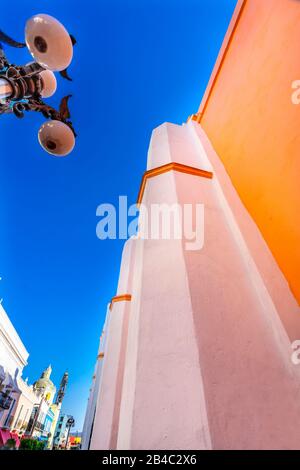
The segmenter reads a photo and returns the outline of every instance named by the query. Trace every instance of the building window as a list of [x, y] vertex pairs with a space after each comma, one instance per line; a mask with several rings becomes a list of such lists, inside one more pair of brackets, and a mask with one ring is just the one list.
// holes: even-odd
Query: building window
[[11, 414], [13, 409], [16, 402], [16, 401], [17, 400], [13, 399], [12, 403], [7, 416], [5, 421], [4, 426], [9, 426], [11, 424], [12, 420]]

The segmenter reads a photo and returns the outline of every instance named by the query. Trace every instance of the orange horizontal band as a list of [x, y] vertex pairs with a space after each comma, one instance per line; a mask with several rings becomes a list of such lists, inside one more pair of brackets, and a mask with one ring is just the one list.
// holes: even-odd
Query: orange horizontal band
[[126, 294], [122, 295], [116, 296], [111, 299], [110, 308], [111, 310], [112, 308], [112, 307], [115, 302], [127, 301], [131, 301], [132, 297], [130, 294]]
[[104, 357], [104, 353], [102, 352], [98, 354], [97, 359], [102, 359]]
[[143, 197], [146, 185], [148, 179], [161, 174], [171, 171], [175, 171], [197, 176], [212, 179], [213, 177], [213, 173], [205, 170], [203, 170], [189, 166], [178, 163], [173, 162], [162, 166], [146, 171], [143, 176], [138, 196], [137, 205], [141, 204]]
[[191, 121], [195, 121], [199, 123], [201, 118], [201, 116], [200, 118], [201, 113], [195, 113], [188, 117], [187, 122]]

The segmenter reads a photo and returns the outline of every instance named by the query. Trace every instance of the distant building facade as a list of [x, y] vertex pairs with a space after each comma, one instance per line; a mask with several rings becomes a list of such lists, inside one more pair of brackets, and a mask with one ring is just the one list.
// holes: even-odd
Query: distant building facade
[[81, 441], [82, 437], [81, 433], [78, 432], [70, 434], [68, 441], [68, 449], [71, 450], [77, 450], [81, 449]]
[[49, 410], [51, 405], [52, 405], [56, 390], [56, 388], [50, 378], [52, 370], [51, 366], [49, 364], [48, 368], [43, 371], [40, 378], [33, 384], [33, 389], [36, 394], [38, 398], [38, 403], [36, 403], [33, 409], [26, 432], [26, 435], [33, 437], [40, 437], [45, 441], [45, 423], [48, 427], [51, 420], [51, 412], [49, 415]]
[[68, 372], [65, 372], [62, 378], [58, 392], [54, 403], [50, 407], [53, 413], [54, 413], [54, 417], [49, 431], [49, 436], [47, 444], [47, 449], [52, 449], [54, 439], [55, 431], [59, 417], [63, 400], [65, 395], [68, 382]]
[[38, 402], [34, 405], [27, 428], [26, 433], [27, 436], [37, 438], [46, 442], [46, 449], [52, 449], [55, 430], [59, 416], [63, 399], [64, 397], [68, 380], [68, 373], [66, 372], [63, 376], [58, 393], [54, 402], [53, 403], [56, 391], [55, 386], [50, 378], [52, 371], [52, 367], [50, 366], [44, 370], [40, 377], [33, 385], [33, 391], [37, 394]]
[[18, 384], [21, 394], [19, 395], [12, 421], [11, 425], [11, 429], [15, 431], [20, 435], [24, 434], [27, 428], [34, 406], [39, 402], [39, 398], [33, 389], [33, 386], [29, 384], [21, 378], [18, 378]]
[[68, 381], [68, 373], [64, 372], [56, 398], [55, 399], [56, 388], [50, 378], [52, 370], [51, 366], [45, 369], [38, 380], [31, 386], [22, 377], [23, 368], [27, 365], [28, 353], [19, 336], [0, 303], [0, 447], [4, 445], [6, 440], [13, 434], [19, 442], [18, 438], [23, 436], [36, 438], [45, 441], [48, 449], [52, 448], [55, 429], [60, 412]]
[[71, 416], [66, 414], [61, 414], [58, 420], [55, 431], [54, 435], [53, 446], [54, 449], [67, 448], [68, 427], [67, 425], [68, 419], [72, 417]]
[[9, 428], [12, 424], [13, 418], [21, 392], [18, 381], [21, 376], [23, 368], [27, 365], [27, 361], [29, 354], [1, 304], [0, 305], [0, 428], [5, 427]]

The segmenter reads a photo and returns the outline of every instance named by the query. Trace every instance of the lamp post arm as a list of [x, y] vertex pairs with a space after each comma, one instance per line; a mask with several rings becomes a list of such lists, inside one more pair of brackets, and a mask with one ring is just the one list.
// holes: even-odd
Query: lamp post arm
[[[1, 99], [0, 100], [0, 114], [7, 114], [14, 113], [17, 118], [23, 118], [26, 111], [31, 111], [40, 112], [47, 119], [55, 120], [60, 121], [67, 125], [72, 131], [75, 137], [77, 136], [72, 123], [69, 119], [70, 115], [67, 108], [61, 109], [58, 111], [54, 108], [45, 103], [39, 98], [30, 98], [25, 100], [17, 102], [12, 101], [9, 103], [1, 103]], [[0, 98], [1, 98], [1, 81], [0, 83]], [[66, 99], [68, 97], [64, 97], [62, 101]]]
[[7, 44], [13, 47], [18, 48], [22, 48], [26, 47], [26, 45], [25, 43], [21, 43], [17, 41], [16, 41], [7, 35], [2, 31], [0, 29], [0, 42], [2, 42]]
[[[24, 111], [33, 111], [42, 113], [46, 119], [57, 120], [62, 122], [68, 126], [72, 131], [76, 138], [77, 135], [74, 129], [71, 121], [69, 120], [70, 114], [64, 110], [63, 110], [61, 106], [59, 111], [45, 103], [39, 98], [35, 99], [31, 98], [24, 103], [15, 103], [12, 108], [12, 110], [16, 116], [22, 118], [24, 115]], [[63, 98], [62, 100], [62, 101], [66, 98]]]

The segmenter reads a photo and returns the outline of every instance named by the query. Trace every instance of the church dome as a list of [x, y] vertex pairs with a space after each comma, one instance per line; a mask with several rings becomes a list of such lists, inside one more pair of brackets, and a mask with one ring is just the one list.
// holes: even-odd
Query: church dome
[[49, 365], [48, 368], [43, 371], [40, 378], [33, 384], [33, 388], [38, 394], [42, 394], [43, 393], [45, 398], [50, 402], [53, 398], [55, 394], [56, 390], [56, 388], [52, 381], [51, 381], [50, 377], [52, 370], [51, 365]]

